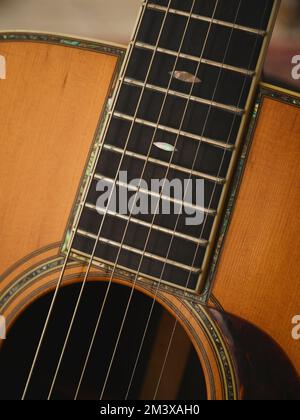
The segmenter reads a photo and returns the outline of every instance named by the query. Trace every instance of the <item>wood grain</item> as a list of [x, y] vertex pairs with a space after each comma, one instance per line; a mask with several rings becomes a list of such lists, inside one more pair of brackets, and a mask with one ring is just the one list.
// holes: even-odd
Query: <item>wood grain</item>
[[226, 311], [243, 318], [267, 332], [285, 350], [300, 374], [300, 342], [292, 339], [291, 333], [293, 316], [300, 313], [300, 272], [299, 268], [300, 252], [300, 110], [296, 107], [265, 98], [243, 180], [239, 194], [215, 281], [214, 293]]
[[1, 240], [0, 275], [14, 263], [28, 254], [44, 246], [62, 240], [64, 232], [88, 154], [108, 91], [117, 61], [117, 57], [68, 47], [38, 43], [5, 43], [0, 43], [0, 54], [6, 57], [7, 65], [7, 80], [0, 80], [0, 154], [1, 158], [0, 173], [0, 234]]

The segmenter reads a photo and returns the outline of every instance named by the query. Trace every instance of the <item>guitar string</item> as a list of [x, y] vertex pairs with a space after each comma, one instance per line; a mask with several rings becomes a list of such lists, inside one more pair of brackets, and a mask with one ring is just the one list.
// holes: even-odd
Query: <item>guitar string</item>
[[[110, 202], [113, 196], [114, 187], [113, 187], [109, 196], [106, 210], [99, 228], [97, 237], [85, 275], [82, 284], [79, 294], [72, 317], [67, 333], [67, 335], [59, 359], [50, 388], [48, 395], [48, 399], [50, 399], [53, 391], [54, 387], [60, 368], [63, 358], [69, 339], [76, 317], [85, 288], [86, 283], [93, 263], [96, 251], [102, 231], [102, 229], [108, 213]], [[136, 121], [140, 105], [143, 98], [143, 94], [146, 88], [146, 85], [148, 81], [152, 67], [162, 34], [171, 4], [172, 0], [169, 0], [168, 6], [164, 16], [158, 37], [149, 67], [145, 80], [142, 91], [141, 91], [135, 114], [132, 121], [130, 130], [128, 134], [123, 154], [118, 168], [116, 172], [116, 176], [113, 185], [115, 186], [117, 182], [117, 178], [120, 171], [130, 138], [133, 128], [135, 121]], [[105, 302], [108, 297], [111, 286], [112, 281], [110, 281], [107, 287], [104, 299]]]
[[[175, 62], [173, 66], [173, 71], [171, 71], [171, 75], [163, 103], [162, 104], [156, 127], [154, 132], [152, 138], [150, 145], [146, 163], [145, 163], [141, 177], [143, 177], [148, 161], [152, 148], [162, 114], [164, 110], [164, 106], [166, 102], [167, 98], [173, 79], [172, 75], [177, 65], [180, 55], [181, 50], [186, 37], [186, 34], [190, 20], [191, 20], [192, 12], [194, 8], [195, 0], [194, 0], [192, 6], [190, 14], [186, 24], [184, 32]], [[87, 366], [94, 343], [98, 330], [101, 320], [106, 301], [104, 301], [98, 318], [94, 332], [85, 361], [80, 379], [75, 396], [75, 399], [77, 399]], [[114, 267], [110, 278], [110, 282], [112, 282], [114, 273], [115, 272], [125, 239], [129, 224], [132, 215], [132, 211], [136, 201], [137, 195], [136, 193], [134, 202], [132, 208], [130, 212], [130, 216], [121, 242], [118, 255], [116, 259]], [[128, 309], [133, 295], [134, 288], [132, 288], [132, 292], [129, 299]], [[172, 160], [172, 156], [169, 163], [170, 166]], [[143, 254], [146, 253], [144, 249]], [[152, 227], [150, 229], [152, 232]]]
[[[102, 400], [104, 395], [111, 371], [115, 358], [119, 345], [120, 340], [122, 335], [129, 311], [134, 294], [144, 258], [150, 238], [150, 237], [157, 213], [156, 213], [159, 208], [159, 204], [163, 193], [165, 183], [169, 173], [170, 168], [174, 155], [176, 152], [176, 148], [180, 135], [189, 103], [190, 103], [190, 100], [187, 100], [186, 108], [182, 119], [181, 120], [180, 127], [176, 136], [174, 148], [170, 158], [169, 164], [167, 169], [160, 196], [158, 201], [156, 207], [148, 233], [141, 258], [139, 264], [137, 272], [135, 276], [128, 302], [125, 311], [118, 335], [115, 344], [109, 367], [107, 371], [105, 379], [100, 396], [100, 400]], [[206, 35], [199, 62], [201, 62], [211, 30], [212, 25], [215, 14], [219, 1], [220, 0], [216, 0], [216, 3], [212, 18], [208, 29]], [[185, 39], [187, 30], [195, 5], [195, 1], [193, 1], [186, 29], [183, 35], [182, 46]], [[159, 125], [161, 116], [160, 116], [157, 123], [157, 128]], [[170, 82], [170, 86], [172, 82], [173, 71], [172, 72]], [[190, 96], [191, 98], [192, 90], [191, 88]], [[180, 48], [178, 56], [180, 54], [181, 48]], [[196, 85], [194, 81], [193, 86]], [[166, 95], [168, 95], [168, 91]]]
[[[163, 276], [167, 262], [171, 249], [180, 218], [181, 209], [177, 218], [176, 222], [168, 249], [166, 258], [164, 263], [159, 281], [153, 296], [153, 300], [149, 315], [146, 324], [136, 360], [127, 390], [125, 399], [128, 399], [130, 391], [134, 378], [144, 344], [150, 324], [161, 282], [163, 281]], [[220, 80], [231, 41], [234, 28], [233, 26], [227, 45], [221, 68], [220, 68], [210, 105], [207, 113], [201, 135], [202, 138], [205, 132], [212, 107]], [[191, 174], [195, 168], [195, 167], [201, 146], [201, 142], [197, 148], [192, 167]], [[203, 223], [203, 227], [200, 234], [200, 240], [203, 234], [208, 215], [207, 213], [206, 219]], [[241, 5], [241, 0], [240, 1], [238, 9], [235, 19], [234, 26], [236, 23]], [[195, 74], [199, 73], [201, 65], [201, 59], [197, 66]], [[210, 203], [208, 209], [211, 210], [211, 203], [214, 196], [214, 190], [212, 191]], [[191, 97], [195, 85], [194, 81], [191, 87], [189, 96]], [[223, 164], [223, 158], [218, 170], [218, 178]], [[212, 20], [213, 20], [218, 6], [218, 2], [217, 0]], [[185, 189], [182, 207], [185, 200], [187, 189]], [[192, 266], [192, 268], [195, 264], [195, 257]], [[197, 254], [198, 248], [196, 248], [195, 256]], [[185, 117], [185, 112], [182, 119], [183, 121]], [[223, 156], [227, 153], [225, 149]], [[189, 104], [190, 99], [189, 97], [187, 104]], [[192, 179], [190, 174], [189, 181]], [[229, 137], [231, 137], [231, 133], [230, 131]], [[232, 125], [234, 125], [234, 119]]]
[[[71, 234], [71, 237], [69, 243], [69, 248], [66, 254], [64, 261], [54, 292], [47, 314], [34, 357], [29, 370], [21, 399], [21, 400], [25, 400], [40, 353], [48, 328], [58, 296], [64, 277], [72, 252], [72, 248], [80, 219], [82, 213], [85, 205], [89, 189], [96, 171], [97, 163], [102, 150], [103, 143], [101, 144], [96, 156], [91, 173], [85, 187], [84, 197], [79, 209], [77, 216], [77, 222], [75, 222], [75, 227]], [[135, 45], [141, 24], [147, 7], [146, 7], [150, 0], [146, 0], [141, 6], [142, 7], [140, 15], [138, 19], [136, 27], [134, 31], [132, 43], [127, 52], [125, 60], [125, 65], [121, 79], [124, 80], [125, 75], [128, 65], [128, 57], [132, 51], [133, 45]], [[108, 128], [111, 116], [115, 108], [118, 94], [114, 96], [110, 117], [106, 122], [105, 129], [102, 135], [104, 137]], [[118, 89], [119, 91], [121, 87], [121, 82]]]
[[[167, 349], [161, 370], [156, 387], [154, 396], [153, 400], [156, 400], [164, 373], [166, 368], [168, 359], [174, 339], [177, 327], [179, 322], [177, 318], [176, 318], [171, 334]], [[250, 70], [255, 54], [256, 49], [259, 38], [259, 35], [256, 35], [256, 39], [250, 59], [248, 70]], [[260, 23], [260, 27], [262, 27], [268, 11], [270, 3], [270, 0], [267, 0], [265, 9]], [[242, 99], [246, 83], [247, 77], [245, 77], [241, 93], [238, 102], [239, 107]], [[231, 134], [233, 129], [235, 120], [236, 120], [236, 116], [235, 116], [227, 142], [227, 144], [229, 143]], [[189, 285], [190, 277], [192, 273], [190, 272], [188, 281], [187, 282], [185, 291], [187, 291]], [[195, 252], [193, 265], [196, 259], [197, 251]], [[222, 163], [225, 158], [225, 153], [223, 153]], [[183, 303], [181, 302], [179, 309], [183, 307]], [[276, 2], [273, 2], [273, 8]], [[220, 175], [220, 169], [218, 175]], [[211, 207], [211, 202], [210, 205]]]
[[[103, 397], [103, 392], [102, 395]], [[226, 55], [227, 55], [227, 54], [226, 53]]]
[[[150, 227], [144, 248], [143, 254], [140, 261], [138, 269], [137, 274], [135, 274], [135, 280], [133, 284], [132, 291], [126, 309], [117, 340], [115, 346], [112, 358], [110, 364], [103, 387], [101, 392], [100, 399], [102, 401], [112, 367], [119, 344], [120, 340], [128, 314], [138, 278], [142, 265], [150, 237], [153, 224], [154, 224], [157, 213], [156, 213], [159, 208], [159, 199], [154, 213], [151, 227]], [[176, 135], [174, 150], [171, 157], [169, 166], [166, 175], [165, 179], [167, 178], [169, 171], [170, 167], [182, 129], [190, 100], [195, 85], [195, 81], [194, 81], [190, 90], [189, 98], [188, 98], [178, 132]], [[196, 72], [196, 76], [197, 75], [205, 50], [209, 36], [211, 33], [211, 29], [215, 15], [220, 0], [217, 0], [215, 5], [209, 27], [207, 31], [206, 36], [200, 56], [198, 67]], [[200, 141], [196, 155], [197, 156], [201, 145], [203, 141]], [[191, 14], [192, 14], [194, 7], [194, 3], [192, 7]], [[161, 281], [160, 277], [158, 289]], [[163, 191], [164, 185], [162, 188], [162, 193]], [[173, 235], [174, 237], [175, 233], [174, 231]], [[166, 259], [167, 261], [168, 257], [167, 255]]]
[[[147, 320], [142, 339], [140, 345], [135, 363], [127, 390], [125, 399], [127, 400], [130, 392], [142, 351], [147, 334], [150, 324], [156, 302], [157, 296], [159, 289], [163, 276], [167, 262], [171, 249], [180, 218], [180, 214], [179, 214], [174, 228], [173, 235], [170, 242], [168, 249], [167, 254], [158, 284], [155, 291], [153, 298], [152, 304], [149, 315]], [[220, 80], [227, 55], [231, 42], [232, 36], [236, 23], [241, 5], [241, 0], [235, 17], [234, 27], [231, 29], [231, 33], [227, 45], [223, 61], [219, 73], [214, 90], [211, 102], [206, 117], [201, 136], [204, 136], [210, 114]], [[200, 150], [201, 144], [199, 144], [196, 152], [192, 167], [192, 171], [194, 170], [197, 160], [198, 155]], [[196, 75], [199, 73], [201, 65], [201, 61], [197, 65]], [[200, 236], [201, 240], [203, 233], [206, 222], [206, 219], [203, 223], [203, 227]], [[208, 208], [209, 210], [211, 207], [211, 203], [214, 196], [215, 188], [211, 196], [211, 201]], [[223, 159], [218, 170], [218, 178], [223, 164]], [[194, 87], [195, 83], [193, 83], [190, 92], [191, 97]], [[196, 249], [195, 256], [196, 256], [199, 248], [199, 244]], [[195, 257], [191, 267], [195, 266]], [[183, 203], [185, 200], [186, 190], [184, 196]], [[216, 11], [218, 4], [217, 2], [215, 11]], [[192, 179], [190, 174], [189, 181]], [[224, 150], [224, 157], [226, 153]], [[183, 121], [185, 117], [185, 113], [183, 119]], [[215, 182], [215, 186], [217, 185]], [[189, 282], [188, 280], [187, 286]]]

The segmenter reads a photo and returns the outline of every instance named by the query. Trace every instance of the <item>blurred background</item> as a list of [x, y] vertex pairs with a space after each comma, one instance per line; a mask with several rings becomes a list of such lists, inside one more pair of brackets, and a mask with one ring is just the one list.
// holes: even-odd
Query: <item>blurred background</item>
[[[92, 38], [127, 45], [136, 19], [141, 0], [0, 0], [0, 30], [27, 30], [53, 32]], [[300, 0], [282, 0], [282, 4], [266, 62], [263, 76], [264, 80], [300, 91], [300, 69], [298, 79], [292, 76], [292, 69], [296, 66], [292, 62], [293, 57], [300, 56]]]
[[264, 78], [268, 81], [280, 84], [284, 87], [291, 88], [300, 92], [300, 70], [298, 71], [299, 79], [295, 79], [292, 74], [292, 69], [296, 66], [292, 62], [293, 57], [299, 56], [299, 60], [297, 60], [300, 64], [300, 0], [282, 0], [280, 12], [273, 35], [271, 43], [265, 65], [264, 74]]

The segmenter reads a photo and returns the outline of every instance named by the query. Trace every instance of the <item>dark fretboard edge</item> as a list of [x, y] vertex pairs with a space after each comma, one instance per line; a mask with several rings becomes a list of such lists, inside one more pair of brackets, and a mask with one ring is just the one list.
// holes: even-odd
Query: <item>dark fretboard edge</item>
[[268, 26], [256, 68], [251, 87], [250, 92], [246, 106], [245, 113], [243, 117], [238, 135], [235, 149], [234, 149], [232, 161], [228, 171], [227, 182], [221, 197], [219, 206], [212, 230], [212, 234], [210, 239], [210, 243], [207, 248], [207, 252], [203, 264], [204, 268], [200, 275], [198, 284], [197, 285], [197, 291], [203, 294], [203, 298], [207, 301], [209, 300], [213, 284], [214, 278], [209, 278], [209, 283], [206, 281], [209, 270], [212, 264], [215, 264], [214, 257], [214, 252], [218, 244], [218, 236], [220, 233], [220, 229], [224, 215], [232, 181], [235, 173], [237, 164], [239, 159], [247, 130], [249, 120], [255, 100], [257, 89], [259, 84], [264, 62], [271, 39], [281, 3], [281, 0], [274, 0], [274, 3], [270, 17]]

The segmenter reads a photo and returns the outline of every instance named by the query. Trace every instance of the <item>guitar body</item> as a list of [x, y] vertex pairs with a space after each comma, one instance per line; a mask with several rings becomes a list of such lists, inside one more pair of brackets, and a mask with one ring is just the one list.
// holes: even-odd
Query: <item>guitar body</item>
[[214, 283], [213, 292], [225, 310], [244, 319], [257, 326], [275, 340], [293, 362], [299, 375], [300, 369], [299, 341], [293, 338], [292, 331], [295, 327], [293, 320], [299, 313], [300, 292], [299, 277], [299, 193], [299, 184], [300, 180], [298, 156], [300, 152], [300, 126], [299, 95], [295, 95], [267, 86], [261, 91], [256, 112], [248, 138], [248, 152], [244, 151], [244, 174], [237, 175], [236, 184], [241, 184], [233, 203], [229, 206], [228, 213], [232, 210], [232, 219], [229, 226]]
[[[205, 390], [199, 398], [216, 399], [296, 399], [299, 395], [300, 354], [298, 341], [292, 339], [292, 320], [299, 310], [300, 295], [299, 272], [300, 247], [299, 192], [300, 178], [299, 163], [296, 158], [300, 151], [300, 122], [299, 99], [265, 88], [260, 97], [259, 111], [253, 117], [252, 128], [237, 170], [225, 219], [213, 257], [209, 278], [210, 290], [204, 297], [166, 285], [156, 289], [156, 285], [141, 278], [135, 285], [136, 290], [147, 299], [154, 299], [164, 311], [154, 340], [153, 351], [164, 348], [164, 321], [170, 316], [181, 326], [176, 354], [171, 362], [171, 372], [163, 380], [157, 397], [175, 400], [184, 371], [177, 363], [178, 357], [187, 360], [191, 344], [201, 366]], [[7, 79], [0, 81], [0, 131], [1, 154], [0, 228], [1, 242], [0, 273], [0, 314], [6, 318], [8, 335], [0, 355], [1, 365], [12, 363], [13, 351], [5, 350], [15, 329], [31, 307], [54, 291], [64, 263], [66, 243], [86, 178], [109, 100], [125, 54], [123, 48], [59, 37], [26, 34], [1, 35], [0, 52], [7, 60]], [[66, 267], [62, 290], [82, 283], [88, 267], [79, 260], [71, 260]], [[25, 354], [24, 373], [16, 394], [7, 392], [14, 390], [7, 376], [3, 375], [0, 398], [20, 398], [34, 354]], [[111, 272], [94, 265], [87, 276], [90, 284], [107, 284]], [[155, 381], [146, 375], [139, 396], [150, 399], [155, 391]], [[114, 275], [113, 283], [128, 291], [132, 286], [132, 279], [121, 271]], [[163, 359], [157, 364], [151, 356], [148, 369], [158, 376]], [[6, 374], [19, 379], [17, 369], [12, 368]], [[81, 397], [94, 398], [96, 391]], [[23, 341], [28, 339], [28, 331], [23, 331]], [[32, 398], [46, 397], [32, 394]]]
[[113, 80], [118, 60], [118, 56], [61, 46], [56, 43], [12, 42], [1, 42], [1, 53], [7, 60], [7, 79], [1, 82], [1, 154], [2, 158], [1, 175], [1, 234], [2, 240], [0, 270], [2, 274], [30, 254], [50, 245], [61, 243], [85, 167], [101, 113]]

